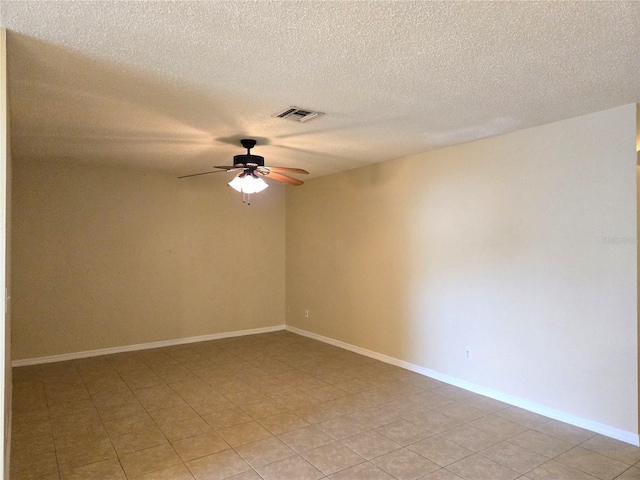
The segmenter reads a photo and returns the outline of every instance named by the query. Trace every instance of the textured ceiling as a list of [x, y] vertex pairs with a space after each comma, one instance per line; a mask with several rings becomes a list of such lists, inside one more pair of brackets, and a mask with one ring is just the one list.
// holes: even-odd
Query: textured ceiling
[[[209, 170], [212, 165], [229, 163], [232, 156], [243, 152], [237, 140], [245, 136], [259, 139], [254, 153], [265, 156], [267, 164], [300, 167], [320, 175], [512, 131], [633, 102], [640, 102], [640, 2], [486, 2], [312, 1], [74, 2], [0, 1], [2, 26], [10, 30], [8, 37], [12, 150], [16, 162], [23, 158], [107, 165], [180, 175]], [[271, 117], [291, 105], [322, 111], [327, 114], [303, 125]]]

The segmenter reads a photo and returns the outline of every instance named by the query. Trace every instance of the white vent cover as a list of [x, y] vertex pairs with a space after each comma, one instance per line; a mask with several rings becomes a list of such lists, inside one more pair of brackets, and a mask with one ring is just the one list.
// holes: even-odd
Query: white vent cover
[[275, 117], [280, 118], [301, 123], [306, 122], [324, 114], [323, 112], [312, 111], [308, 109], [305, 109], [293, 106], [291, 106], [286, 109], [272, 116]]

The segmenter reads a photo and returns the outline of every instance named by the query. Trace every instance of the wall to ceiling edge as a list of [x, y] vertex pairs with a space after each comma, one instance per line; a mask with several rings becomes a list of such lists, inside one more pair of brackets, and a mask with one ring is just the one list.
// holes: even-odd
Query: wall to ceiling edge
[[[632, 104], [525, 130], [310, 180], [303, 188], [287, 192], [287, 322], [289, 326], [382, 354], [500, 394], [629, 434], [638, 442], [638, 356], [637, 305], [636, 104]], [[471, 359], [465, 359], [465, 349], [471, 350]]]
[[222, 177], [208, 176], [179, 180], [170, 176], [54, 162], [32, 162], [13, 159], [13, 360], [29, 359], [153, 342], [203, 336], [284, 325], [285, 204], [284, 187], [273, 186], [254, 198], [251, 206], [243, 205], [241, 196], [226, 186]]

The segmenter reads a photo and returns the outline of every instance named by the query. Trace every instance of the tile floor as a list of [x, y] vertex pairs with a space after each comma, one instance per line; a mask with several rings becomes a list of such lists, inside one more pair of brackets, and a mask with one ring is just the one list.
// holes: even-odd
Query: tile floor
[[309, 480], [322, 479], [345, 480], [497, 480], [526, 479], [535, 480], [640, 479], [640, 449], [499, 402], [369, 358], [284, 331], [274, 333], [235, 338], [14, 369], [13, 430], [11, 480], [93, 480], [114, 479], [163, 480]]

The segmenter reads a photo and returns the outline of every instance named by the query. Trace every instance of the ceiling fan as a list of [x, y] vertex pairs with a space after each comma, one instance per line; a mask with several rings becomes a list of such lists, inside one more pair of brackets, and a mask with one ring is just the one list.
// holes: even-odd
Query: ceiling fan
[[242, 146], [247, 149], [247, 153], [242, 155], [234, 155], [234, 164], [231, 166], [214, 166], [217, 170], [178, 177], [179, 179], [184, 178], [215, 173], [240, 171], [229, 184], [233, 188], [239, 192], [243, 193], [243, 202], [249, 204], [250, 202], [250, 195], [261, 191], [268, 187], [268, 184], [261, 179], [258, 175], [263, 176], [294, 186], [302, 185], [304, 182], [285, 174], [310, 174], [305, 170], [297, 168], [266, 166], [264, 164], [264, 157], [251, 154], [251, 150], [256, 144], [256, 140], [252, 139], [241, 139]]

